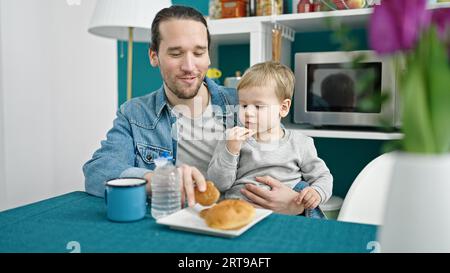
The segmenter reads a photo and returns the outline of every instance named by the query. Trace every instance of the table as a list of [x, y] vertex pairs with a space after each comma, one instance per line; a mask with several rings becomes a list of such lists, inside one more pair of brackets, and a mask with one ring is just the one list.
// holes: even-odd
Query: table
[[187, 253], [287, 253], [310, 252], [370, 252], [370, 246], [376, 239], [376, 226], [335, 221], [331, 220], [311, 219], [300, 216], [289, 216], [274, 213], [238, 237], [230, 239], [174, 230], [156, 223], [148, 213], [143, 220], [130, 223], [116, 223], [107, 221], [104, 200], [90, 195], [84, 192], [73, 192], [67, 194], [0, 213], [0, 252], [71, 252], [75, 251], [88, 252], [151, 252], [164, 253], [168, 252]]

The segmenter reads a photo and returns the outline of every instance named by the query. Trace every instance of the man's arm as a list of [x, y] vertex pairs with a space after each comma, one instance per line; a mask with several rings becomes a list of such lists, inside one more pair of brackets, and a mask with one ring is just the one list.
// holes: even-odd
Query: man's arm
[[90, 194], [103, 197], [105, 187], [104, 185], [105, 181], [115, 178], [122, 177], [145, 177], [143, 176], [151, 170], [134, 167], [135, 155], [135, 151], [134, 144], [131, 132], [131, 127], [127, 117], [122, 113], [123, 105], [120, 110], [117, 111], [117, 116], [114, 122], [113, 127], [107, 134], [107, 139], [101, 142], [101, 147], [94, 153], [92, 158], [83, 166], [83, 170], [85, 177], [85, 190]]

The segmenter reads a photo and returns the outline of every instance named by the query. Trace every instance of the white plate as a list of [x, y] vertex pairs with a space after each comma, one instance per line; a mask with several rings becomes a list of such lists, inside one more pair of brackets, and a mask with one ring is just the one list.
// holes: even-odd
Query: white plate
[[240, 235], [257, 223], [272, 213], [272, 210], [262, 209], [256, 209], [255, 214], [254, 220], [247, 225], [237, 230], [225, 230], [215, 229], [208, 227], [203, 219], [199, 215], [200, 211], [205, 208], [197, 204], [194, 208], [186, 208], [175, 213], [159, 219], [157, 221], [158, 224], [166, 225], [173, 229], [199, 233], [210, 235], [226, 237], [232, 238]]

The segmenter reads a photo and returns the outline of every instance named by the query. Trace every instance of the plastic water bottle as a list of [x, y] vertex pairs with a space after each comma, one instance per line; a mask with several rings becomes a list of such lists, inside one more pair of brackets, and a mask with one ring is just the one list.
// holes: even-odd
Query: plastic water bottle
[[176, 212], [181, 209], [181, 192], [180, 177], [177, 168], [173, 165], [172, 160], [173, 159], [168, 153], [164, 152], [159, 158], [155, 159], [156, 168], [152, 177], [151, 184], [152, 197], [151, 198], [151, 214], [153, 218], [158, 219]]

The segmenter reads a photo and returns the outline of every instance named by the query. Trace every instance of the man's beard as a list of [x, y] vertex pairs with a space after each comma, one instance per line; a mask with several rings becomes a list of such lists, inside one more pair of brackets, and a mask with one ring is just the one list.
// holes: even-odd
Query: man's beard
[[203, 83], [203, 80], [199, 81], [194, 90], [192, 93], [187, 93], [180, 91], [180, 88], [177, 88], [176, 84], [174, 85], [169, 85], [164, 79], [165, 84], [172, 93], [180, 99], [191, 99], [195, 97], [198, 93], [200, 88]]

